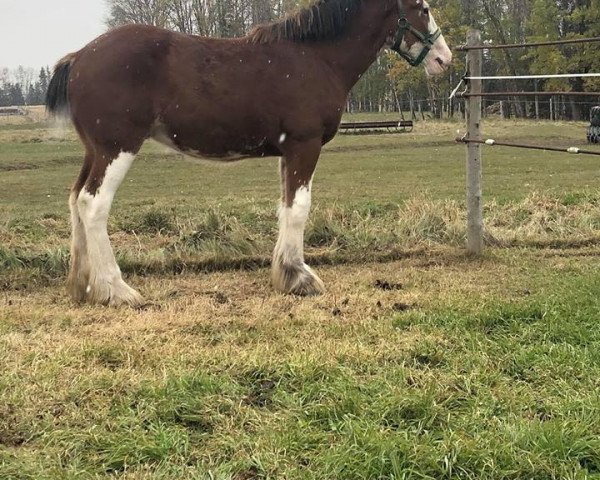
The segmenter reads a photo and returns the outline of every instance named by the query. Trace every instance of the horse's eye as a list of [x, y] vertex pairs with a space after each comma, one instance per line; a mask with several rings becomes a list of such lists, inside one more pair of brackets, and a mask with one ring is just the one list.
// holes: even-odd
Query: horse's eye
[[428, 16], [430, 13], [430, 9], [427, 7], [423, 9], [423, 11], [424, 15]]

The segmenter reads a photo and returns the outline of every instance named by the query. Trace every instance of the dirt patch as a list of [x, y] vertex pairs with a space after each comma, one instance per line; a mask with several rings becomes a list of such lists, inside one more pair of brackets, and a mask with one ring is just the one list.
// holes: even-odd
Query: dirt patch
[[252, 386], [251, 392], [244, 398], [244, 403], [253, 406], [260, 408], [265, 408], [270, 406], [273, 402], [272, 398], [277, 386], [277, 382], [273, 379], [262, 379], [255, 382]]
[[266, 477], [255, 467], [251, 467], [250, 469], [240, 472], [236, 473], [233, 478], [235, 480], [258, 480]]
[[23, 163], [16, 163], [18, 164], [6, 165], [0, 165], [0, 171], [8, 172], [13, 171], [15, 171], [36, 170], [40, 168], [38, 165]]
[[68, 156], [66, 157], [60, 158], [56, 158], [49, 161], [50, 164], [59, 166], [66, 165], [78, 165], [82, 163], [82, 157], [80, 156]]
[[397, 312], [405, 312], [415, 308], [415, 306], [405, 303], [401, 302], [397, 302], [392, 306], [392, 310], [393, 310]]
[[14, 448], [22, 446], [27, 440], [27, 436], [17, 428], [16, 406], [9, 404], [0, 409], [0, 446]]
[[26, 442], [26, 439], [21, 433], [3, 429], [0, 429], [0, 445], [11, 448], [15, 448], [20, 447]]
[[386, 291], [396, 291], [401, 290], [403, 289], [403, 285], [399, 283], [395, 283], [384, 280], [378, 279], [374, 282], [374, 287], [381, 290]]

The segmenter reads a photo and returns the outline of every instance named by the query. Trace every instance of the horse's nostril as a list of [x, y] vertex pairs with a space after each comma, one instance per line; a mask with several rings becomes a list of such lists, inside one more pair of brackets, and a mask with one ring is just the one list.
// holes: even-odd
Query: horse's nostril
[[440, 66], [444, 66], [445, 64], [443, 60], [439, 57], [438, 56], [435, 60]]

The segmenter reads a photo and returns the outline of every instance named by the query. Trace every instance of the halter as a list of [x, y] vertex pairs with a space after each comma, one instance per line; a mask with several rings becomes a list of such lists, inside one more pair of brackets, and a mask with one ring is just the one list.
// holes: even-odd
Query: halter
[[[394, 42], [391, 49], [396, 52], [412, 66], [419, 66], [424, 60], [433, 47], [435, 42], [442, 34], [441, 29], [438, 28], [435, 32], [423, 34], [413, 26], [407, 18], [402, 4], [402, 0], [398, 0], [398, 4], [401, 17], [398, 22], [398, 29], [395, 35]], [[411, 33], [423, 44], [423, 48], [420, 54], [415, 59], [408, 53], [401, 50], [402, 43], [407, 32]]]

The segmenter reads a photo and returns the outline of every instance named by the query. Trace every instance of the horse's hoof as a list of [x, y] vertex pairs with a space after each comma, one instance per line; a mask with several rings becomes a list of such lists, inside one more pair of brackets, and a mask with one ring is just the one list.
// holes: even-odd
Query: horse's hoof
[[88, 303], [115, 307], [128, 306], [134, 308], [140, 308], [145, 305], [145, 301], [139, 293], [128, 285], [121, 278], [117, 278], [110, 281], [97, 281], [88, 285], [85, 291], [85, 301]]
[[317, 296], [323, 294], [325, 290], [324, 282], [314, 273], [312, 269], [305, 264], [298, 265], [277, 265], [273, 272], [273, 283], [276, 289], [284, 293], [302, 296]]
[[141, 294], [121, 280], [111, 292], [111, 296], [108, 305], [112, 307], [128, 306], [132, 308], [142, 308], [146, 303]]
[[73, 301], [78, 304], [86, 303], [86, 288], [88, 283], [87, 279], [81, 276], [70, 276], [67, 282], [67, 289]]
[[298, 282], [290, 291], [291, 294], [305, 297], [322, 295], [325, 291], [325, 286], [321, 279], [317, 276], [313, 274], [312, 276], [308, 275], [303, 276]]

